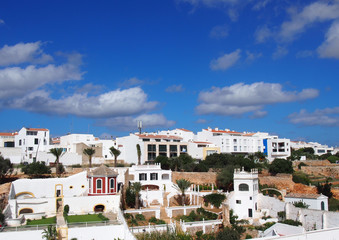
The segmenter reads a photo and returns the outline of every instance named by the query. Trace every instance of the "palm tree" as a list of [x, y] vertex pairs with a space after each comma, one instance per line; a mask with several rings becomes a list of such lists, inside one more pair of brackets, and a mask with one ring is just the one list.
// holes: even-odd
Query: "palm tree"
[[139, 209], [139, 196], [141, 189], [141, 183], [139, 182], [134, 182], [132, 185], [132, 189], [134, 190], [135, 194], [135, 208], [138, 209]]
[[113, 155], [115, 159], [114, 160], [114, 167], [117, 167], [117, 159], [118, 157], [121, 153], [121, 151], [117, 149], [113, 146], [110, 148], [110, 153]]
[[176, 179], [176, 184], [174, 186], [177, 190], [181, 192], [182, 202], [181, 202], [183, 206], [185, 203], [185, 191], [191, 186], [191, 182], [185, 179], [178, 179], [177, 181]]
[[46, 240], [57, 240], [57, 231], [55, 226], [49, 225], [42, 233], [42, 237]]
[[56, 164], [56, 174], [59, 175], [59, 160], [63, 153], [63, 148], [52, 148], [49, 153], [53, 154], [56, 158], [55, 162]]
[[83, 150], [83, 154], [87, 155], [89, 158], [89, 166], [91, 169], [92, 165], [92, 157], [95, 153], [95, 149], [91, 148], [87, 148]]
[[136, 146], [137, 150], [138, 160], [138, 165], [141, 165], [141, 151], [140, 146], [138, 143]]

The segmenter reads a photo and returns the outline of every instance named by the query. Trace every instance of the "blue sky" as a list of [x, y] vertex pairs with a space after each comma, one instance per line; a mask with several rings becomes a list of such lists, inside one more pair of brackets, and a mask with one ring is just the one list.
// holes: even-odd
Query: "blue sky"
[[244, 131], [264, 131], [295, 140], [317, 141], [331, 145], [338, 145], [339, 109], [338, 91], [339, 69], [339, 1], [251, 0], [217, 0], [89, 1], [25, 1], [5, 0], [0, 3], [0, 131], [19, 130], [22, 126], [49, 128], [53, 136], [69, 133], [92, 133], [98, 136], [122, 136], [127, 133], [136, 131], [136, 120], [142, 120], [146, 131], [165, 129], [182, 128], [198, 131], [209, 126]]

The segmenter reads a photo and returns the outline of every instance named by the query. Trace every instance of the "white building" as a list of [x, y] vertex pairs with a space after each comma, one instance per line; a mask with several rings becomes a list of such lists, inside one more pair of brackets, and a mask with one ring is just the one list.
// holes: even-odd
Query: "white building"
[[314, 154], [319, 156], [328, 153], [335, 154], [334, 149], [333, 147], [329, 147], [328, 145], [324, 145], [317, 142], [313, 142], [295, 141], [291, 141], [291, 147], [296, 150], [303, 148], [313, 148], [314, 150]]
[[231, 193], [228, 198], [227, 201], [230, 207], [239, 218], [240, 219], [251, 219], [257, 217], [256, 213], [258, 209], [258, 196], [259, 192], [258, 173], [257, 169], [252, 169], [250, 173], [243, 170], [245, 169], [239, 170], [241, 169], [234, 169], [234, 192]]
[[50, 135], [49, 130], [44, 128], [27, 128], [23, 127], [18, 133], [15, 137], [15, 147], [17, 147], [21, 148], [21, 155], [22, 153], [21, 159], [22, 161], [33, 162], [36, 158], [39, 151], [43, 152], [44, 151], [48, 151], [50, 147], [49, 143]]
[[285, 202], [295, 203], [300, 202], [302, 202], [308, 205], [308, 209], [310, 209], [323, 210], [328, 211], [328, 197], [324, 195], [320, 194], [306, 194], [294, 193], [290, 193], [285, 196]]
[[284, 236], [300, 234], [304, 233], [305, 231], [304, 227], [300, 226], [294, 226], [286, 224], [280, 223], [275, 223], [274, 225], [270, 227], [260, 234], [260, 237], [280, 236]]
[[17, 135], [17, 133], [9, 133], [5, 132], [7, 133], [0, 133], [0, 148], [5, 147], [15, 147], [15, 135]]

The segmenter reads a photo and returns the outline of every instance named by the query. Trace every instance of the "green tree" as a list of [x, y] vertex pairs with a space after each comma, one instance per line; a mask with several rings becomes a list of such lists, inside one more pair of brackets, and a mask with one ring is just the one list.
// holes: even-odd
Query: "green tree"
[[327, 182], [329, 181], [327, 180], [325, 184], [319, 184], [318, 182], [317, 187], [317, 192], [320, 194], [322, 194], [328, 197], [329, 198], [330, 198], [334, 195], [333, 194], [331, 190], [332, 184]]
[[177, 181], [176, 179], [176, 184], [174, 186], [180, 193], [181, 191], [181, 204], [184, 205], [185, 203], [185, 193], [187, 189], [191, 186], [191, 182], [185, 179], [178, 179]]
[[117, 159], [118, 157], [121, 153], [121, 151], [117, 149], [113, 146], [110, 148], [110, 152], [114, 157], [114, 167], [117, 167]]
[[222, 171], [218, 173], [217, 178], [217, 184], [218, 188], [220, 188], [226, 191], [232, 191], [233, 189], [233, 183], [234, 167], [231, 165], [223, 169], [222, 170]]
[[205, 203], [206, 208], [208, 204], [209, 203], [216, 207], [217, 208], [219, 208], [222, 203], [226, 198], [227, 197], [223, 194], [216, 193], [212, 193], [212, 194], [205, 195], [203, 198]]
[[49, 225], [42, 233], [42, 237], [46, 240], [57, 240], [58, 236], [56, 227], [51, 225]]
[[48, 166], [46, 166], [45, 162], [35, 161], [37, 162], [33, 162], [23, 167], [22, 170], [25, 174], [32, 175], [49, 174], [51, 173], [50, 167]]
[[276, 158], [270, 165], [269, 168], [269, 172], [274, 175], [278, 173], [293, 173], [293, 171], [292, 162], [288, 160]]
[[311, 182], [307, 174], [304, 173], [300, 171], [298, 171], [293, 173], [292, 178], [293, 182], [297, 183], [301, 183], [305, 185], [309, 185], [310, 181]]
[[95, 149], [91, 148], [87, 148], [83, 150], [83, 155], [84, 153], [87, 157], [88, 155], [89, 161], [89, 166], [91, 169], [92, 165], [92, 158], [95, 153]]
[[216, 237], [216, 240], [239, 240], [240, 238], [240, 234], [235, 230], [231, 228], [226, 227], [226, 228], [222, 229], [224, 230], [219, 231]]
[[63, 148], [52, 148], [49, 153], [53, 154], [56, 158], [55, 162], [56, 164], [56, 174], [58, 175], [60, 174], [59, 163], [60, 158], [63, 154]]
[[297, 201], [299, 202], [294, 202], [293, 204], [295, 207], [308, 209], [309, 205], [302, 201]]
[[161, 165], [161, 169], [168, 170], [170, 169], [170, 161], [168, 157], [167, 156], [159, 155], [157, 158], [156, 156], [155, 163], [160, 163]]
[[13, 165], [9, 159], [5, 159], [0, 153], [0, 178], [2, 178], [7, 175], [11, 174], [13, 171]]
[[139, 209], [140, 201], [139, 196], [140, 198], [140, 192], [142, 188], [142, 187], [140, 182], [135, 182], [132, 184], [132, 188], [135, 194], [135, 208], [138, 209]]
[[136, 145], [138, 160], [138, 165], [141, 165], [141, 149], [139, 144]]

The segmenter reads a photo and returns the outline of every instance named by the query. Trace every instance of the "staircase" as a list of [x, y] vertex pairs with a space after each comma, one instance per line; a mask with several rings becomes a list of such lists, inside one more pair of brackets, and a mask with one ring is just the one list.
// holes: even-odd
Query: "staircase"
[[68, 227], [64, 218], [63, 213], [63, 201], [62, 199], [60, 206], [58, 207], [56, 217], [57, 225], [58, 239], [61, 240], [68, 240]]
[[163, 204], [160, 208], [160, 218], [166, 222], [166, 223], [170, 223], [170, 218], [168, 217], [165, 209], [168, 205], [167, 197], [169, 193], [170, 192], [166, 192], [165, 194], [164, 192], [163, 200]]

